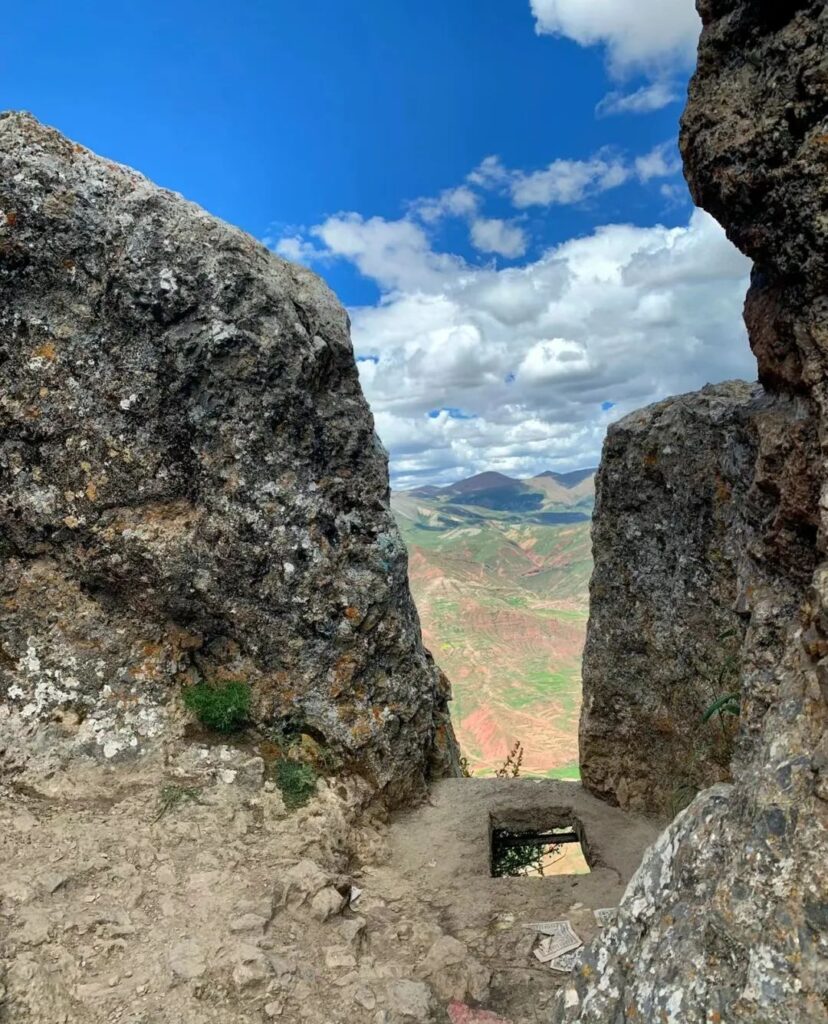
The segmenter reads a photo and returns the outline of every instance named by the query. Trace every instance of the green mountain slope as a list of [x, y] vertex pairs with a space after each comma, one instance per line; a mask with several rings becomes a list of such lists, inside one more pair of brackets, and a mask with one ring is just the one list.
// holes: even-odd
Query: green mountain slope
[[474, 773], [488, 774], [502, 764], [514, 740], [520, 740], [525, 748], [524, 771], [571, 778], [577, 775], [577, 726], [580, 703], [580, 664], [588, 606], [587, 587], [592, 568], [589, 531], [594, 491], [593, 470], [562, 480], [547, 475], [523, 481], [489, 473], [445, 488], [432, 487], [392, 494], [392, 507], [409, 550], [409, 575], [427, 643], [454, 686], [453, 719], [461, 746]]

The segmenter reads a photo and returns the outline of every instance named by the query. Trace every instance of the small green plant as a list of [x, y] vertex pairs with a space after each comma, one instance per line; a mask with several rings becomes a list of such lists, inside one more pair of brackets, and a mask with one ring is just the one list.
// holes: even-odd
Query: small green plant
[[515, 877], [536, 874], [540, 876], [544, 876], [544, 857], [554, 854], [559, 854], [561, 850], [560, 844], [544, 846], [530, 840], [525, 843], [512, 844], [507, 841], [493, 845], [492, 858], [492, 874], [497, 877], [508, 876]]
[[714, 715], [718, 715], [722, 723], [724, 723], [724, 716], [729, 716], [738, 717], [740, 713], [740, 694], [737, 692], [733, 692], [724, 695], [715, 700], [706, 708], [702, 718], [702, 722], [708, 722]]
[[697, 787], [691, 783], [685, 783], [677, 786], [672, 790], [670, 798], [670, 813], [673, 818], [692, 803], [699, 791]]
[[519, 776], [522, 764], [524, 754], [524, 750], [520, 741], [515, 741], [514, 745], [508, 755], [502, 766], [495, 771], [495, 777], [500, 778], [515, 778]]
[[288, 810], [293, 810], [305, 805], [316, 791], [316, 773], [309, 765], [295, 761], [284, 759], [276, 762], [274, 769], [275, 782], [281, 791], [285, 805]]
[[153, 820], [157, 821], [180, 804], [187, 802], [198, 804], [205, 803], [201, 799], [201, 789], [197, 787], [190, 787], [175, 785], [166, 785], [161, 788], [159, 795], [159, 807], [158, 812]]
[[184, 705], [195, 714], [203, 725], [216, 731], [226, 733], [234, 731], [240, 727], [247, 718], [250, 705], [250, 689], [247, 683], [233, 680], [214, 684], [199, 683], [184, 690]]
[[462, 778], [472, 778], [472, 773], [468, 757], [462, 755], [459, 759], [459, 766]]
[[714, 699], [707, 705], [700, 721], [704, 724], [716, 719], [721, 730], [721, 754], [726, 764], [730, 763], [735, 733], [732, 721], [729, 725], [727, 719], [739, 719], [741, 693], [735, 688], [738, 684], [740, 661], [740, 637], [735, 629], [728, 629], [719, 634], [717, 639], [723, 646], [723, 653], [721, 659], [713, 669], [706, 674], [706, 681]]

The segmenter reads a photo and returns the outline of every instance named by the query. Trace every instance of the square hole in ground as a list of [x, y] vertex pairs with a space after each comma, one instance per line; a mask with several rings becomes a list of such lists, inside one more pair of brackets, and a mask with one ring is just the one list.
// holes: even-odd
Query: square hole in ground
[[583, 874], [591, 872], [588, 849], [582, 824], [572, 815], [558, 810], [530, 812], [522, 811], [514, 814], [502, 813], [490, 815], [490, 863], [492, 877], [542, 877]]

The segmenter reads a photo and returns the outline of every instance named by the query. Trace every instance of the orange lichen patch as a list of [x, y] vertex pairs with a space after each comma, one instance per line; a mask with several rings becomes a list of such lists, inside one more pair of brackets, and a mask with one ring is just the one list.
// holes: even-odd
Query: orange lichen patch
[[356, 660], [352, 655], [346, 654], [342, 654], [337, 660], [333, 668], [333, 673], [336, 683], [342, 686], [346, 685], [352, 681], [357, 670], [358, 665]]
[[644, 465], [650, 468], [655, 467], [658, 463], [658, 458], [657, 453], [653, 452], [648, 452], [644, 457]]
[[5, 215], [6, 224], [11, 227], [15, 226], [17, 222], [18, 218], [16, 211], [8, 211]]
[[149, 658], [131, 667], [130, 672], [134, 680], [153, 680], [159, 678], [161, 671], [158, 661]]
[[195, 650], [200, 648], [203, 643], [203, 639], [199, 634], [191, 633], [178, 627], [172, 627], [169, 634], [172, 643], [177, 650]]
[[716, 481], [715, 492], [717, 501], [721, 503], [725, 503], [730, 501], [732, 496], [732, 490], [728, 482], [718, 474], [716, 476]]
[[47, 341], [36, 348], [33, 353], [33, 356], [37, 358], [42, 358], [51, 362], [56, 358], [57, 352], [54, 343], [50, 341]]
[[374, 731], [366, 721], [362, 720], [356, 723], [350, 730], [352, 738], [357, 746], [367, 743], [372, 738]]
[[652, 726], [655, 731], [663, 735], [670, 735], [675, 733], [675, 723], [668, 714], [662, 716], [657, 716], [652, 719]]
[[355, 621], [361, 618], [361, 613], [358, 608], [352, 606], [348, 606], [345, 610], [345, 616], [351, 621]]
[[113, 539], [128, 529], [145, 543], [157, 543], [174, 539], [180, 542], [181, 536], [191, 530], [198, 516], [198, 512], [185, 499], [171, 502], [143, 506], [139, 509], [122, 509], [108, 525], [103, 535], [109, 539]]
[[266, 765], [271, 765], [283, 758], [283, 752], [279, 745], [271, 741], [263, 740], [258, 746], [259, 753]]

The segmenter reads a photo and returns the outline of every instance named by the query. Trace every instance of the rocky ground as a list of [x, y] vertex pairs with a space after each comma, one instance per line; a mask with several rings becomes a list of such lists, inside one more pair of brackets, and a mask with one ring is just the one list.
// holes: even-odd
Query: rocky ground
[[[657, 833], [654, 824], [601, 805], [574, 784], [526, 780], [451, 780], [437, 785], [427, 804], [392, 821], [371, 805], [369, 787], [357, 779], [319, 781], [316, 795], [307, 806], [289, 813], [261, 758], [248, 748], [178, 743], [127, 766], [74, 768], [45, 779], [23, 773], [0, 782], [0, 1021], [18, 1024], [187, 1024], [289, 1022], [368, 1024], [493, 1020], [463, 1007], [485, 1007], [518, 1024], [548, 1020], [550, 1000], [565, 978], [533, 961], [531, 920], [568, 917], [585, 941], [596, 932], [593, 908], [615, 904], [644, 847]], [[490, 813], [524, 813], [570, 807], [587, 832], [595, 870], [589, 875], [539, 879], [491, 879], [487, 868]]]

